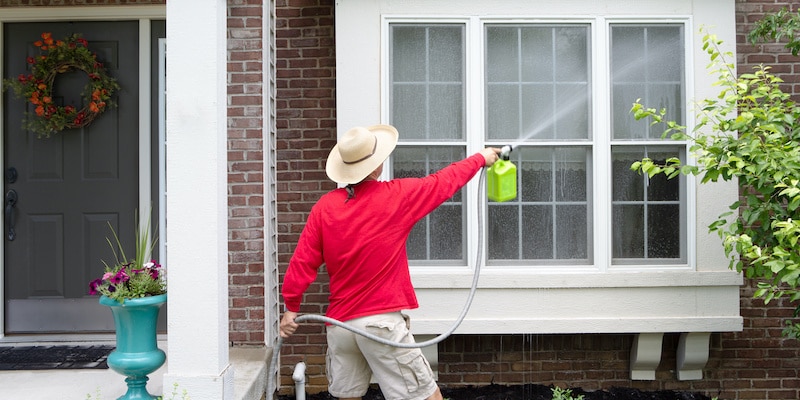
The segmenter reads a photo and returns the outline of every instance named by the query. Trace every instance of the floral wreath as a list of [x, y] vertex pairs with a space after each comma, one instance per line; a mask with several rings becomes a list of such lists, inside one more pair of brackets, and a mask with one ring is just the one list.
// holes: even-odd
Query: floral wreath
[[[27, 57], [27, 63], [31, 65], [30, 74], [20, 74], [16, 80], [10, 79], [4, 81], [5, 86], [12, 88], [16, 96], [24, 99], [35, 107], [34, 113], [26, 113], [25, 127], [41, 136], [48, 137], [52, 134], [63, 130], [87, 126], [112, 104], [111, 95], [120, 88], [115, 79], [109, 76], [101, 63], [97, 61], [96, 55], [87, 48], [88, 42], [77, 33], [62, 40], [53, 40], [51, 32], [44, 32], [34, 45], [40, 49], [41, 55]], [[61, 106], [54, 103], [52, 93], [56, 75], [72, 70], [83, 70], [90, 78], [82, 93], [82, 109], [71, 105]]]

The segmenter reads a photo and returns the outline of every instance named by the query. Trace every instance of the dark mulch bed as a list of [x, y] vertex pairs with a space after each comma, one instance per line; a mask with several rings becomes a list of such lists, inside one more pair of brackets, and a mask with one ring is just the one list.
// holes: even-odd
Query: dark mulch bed
[[[532, 384], [506, 386], [492, 384], [487, 386], [455, 388], [451, 389], [442, 388], [443, 398], [452, 400], [552, 400], [552, 387], [548, 386]], [[586, 391], [579, 388], [571, 388], [573, 398], [583, 395], [585, 400], [711, 400], [711, 397], [699, 393], [672, 391], [645, 391], [629, 388], [612, 388], [608, 390]], [[306, 400], [331, 400], [336, 399], [326, 392], [315, 394], [306, 394]], [[362, 400], [385, 400], [378, 389], [371, 388]], [[294, 400], [295, 396], [280, 396], [279, 400]]]

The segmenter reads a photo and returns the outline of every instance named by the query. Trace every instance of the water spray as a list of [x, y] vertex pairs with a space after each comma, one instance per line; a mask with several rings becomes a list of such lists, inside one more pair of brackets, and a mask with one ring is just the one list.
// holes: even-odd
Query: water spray
[[490, 200], [497, 202], [504, 202], [516, 198], [517, 194], [517, 185], [516, 166], [509, 160], [512, 149], [512, 145], [506, 145], [501, 148], [498, 160], [487, 170], [487, 193]]

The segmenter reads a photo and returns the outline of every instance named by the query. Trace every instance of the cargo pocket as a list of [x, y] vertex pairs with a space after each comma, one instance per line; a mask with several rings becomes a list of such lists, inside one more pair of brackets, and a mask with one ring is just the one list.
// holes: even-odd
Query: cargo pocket
[[405, 327], [405, 321], [391, 318], [385, 319], [376, 319], [368, 322], [365, 326], [366, 331], [384, 339], [395, 342], [401, 342], [408, 341], [404, 338], [408, 336], [408, 331]]
[[433, 377], [428, 362], [420, 351], [413, 351], [397, 357], [398, 366], [407, 387], [408, 392], [412, 393], [431, 384]]

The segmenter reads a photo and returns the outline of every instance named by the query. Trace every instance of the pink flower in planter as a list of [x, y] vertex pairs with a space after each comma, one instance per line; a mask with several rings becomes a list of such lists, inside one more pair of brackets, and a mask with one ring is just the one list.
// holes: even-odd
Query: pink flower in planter
[[103, 283], [103, 279], [98, 278], [90, 282], [89, 289], [89, 294], [92, 295], [96, 295], [100, 293], [97, 290], [98, 286], [99, 286]]
[[128, 281], [130, 278], [128, 274], [123, 270], [119, 270], [110, 280], [110, 282], [116, 285], [120, 284], [120, 283]]

